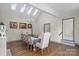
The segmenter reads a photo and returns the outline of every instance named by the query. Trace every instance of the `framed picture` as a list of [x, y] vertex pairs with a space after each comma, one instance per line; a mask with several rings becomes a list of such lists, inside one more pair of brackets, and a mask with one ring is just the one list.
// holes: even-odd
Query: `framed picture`
[[32, 24], [28, 24], [28, 28], [32, 28]]
[[27, 24], [25, 23], [19, 23], [19, 28], [22, 29], [26, 29], [27, 28]]
[[50, 32], [50, 23], [46, 23], [45, 25], [44, 23], [44, 32]]
[[17, 22], [13, 22], [11, 20], [9, 24], [11, 29], [17, 29], [18, 27], [18, 26]]

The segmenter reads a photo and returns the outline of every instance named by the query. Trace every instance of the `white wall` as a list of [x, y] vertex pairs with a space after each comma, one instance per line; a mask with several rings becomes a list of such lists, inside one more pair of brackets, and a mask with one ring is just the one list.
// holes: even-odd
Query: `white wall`
[[[22, 18], [18, 19], [20, 18], [11, 17], [5, 16], [7, 17], [3, 17], [1, 18], [5, 25], [6, 25], [7, 29], [6, 34], [7, 32], [7, 41], [11, 41], [20, 40], [20, 34], [25, 31], [26, 33], [26, 30], [29, 34], [31, 31], [30, 29], [18, 29], [20, 28], [16, 29], [10, 29], [9, 27], [9, 23], [10, 21], [14, 21], [20, 23], [18, 22], [29, 23], [31, 22], [27, 20], [31, 20], [29, 19], [20, 19]], [[18, 23], [18, 25], [19, 25], [19, 24]]]
[[38, 19], [36, 23], [37, 23], [36, 26], [37, 27], [35, 32], [38, 34], [43, 33], [44, 33], [44, 24], [46, 23], [50, 23], [51, 27], [51, 41], [60, 42], [62, 38], [61, 37], [60, 38], [58, 34], [62, 31], [62, 26], [61, 28], [62, 24], [62, 19], [60, 18], [58, 18], [54, 16], [50, 15], [47, 13], [42, 13], [42, 14], [39, 19]]
[[79, 44], [79, 16], [78, 16], [76, 17], [75, 18], [75, 25], [74, 23], [75, 29], [74, 28], [75, 33], [75, 43], [78, 44]]
[[0, 56], [5, 56], [6, 54], [6, 39], [4, 38], [0, 38]]

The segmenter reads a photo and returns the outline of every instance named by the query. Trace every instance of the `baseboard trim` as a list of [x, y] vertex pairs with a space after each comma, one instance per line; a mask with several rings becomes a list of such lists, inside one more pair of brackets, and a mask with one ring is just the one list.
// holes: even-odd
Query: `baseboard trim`
[[59, 45], [64, 45], [74, 47], [77, 45], [73, 46], [69, 45], [59, 42], [53, 41], [49, 41], [52, 43], [61, 44]]
[[13, 41], [6, 42], [9, 43], [14, 43], [12, 42], [23, 41], [21, 40], [17, 40]]

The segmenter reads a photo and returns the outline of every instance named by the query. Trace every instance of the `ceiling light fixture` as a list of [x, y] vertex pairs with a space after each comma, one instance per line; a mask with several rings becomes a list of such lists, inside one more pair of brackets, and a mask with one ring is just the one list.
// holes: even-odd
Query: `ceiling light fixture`
[[11, 9], [14, 10], [16, 10], [16, 4], [15, 3], [11, 5]]
[[30, 7], [29, 11], [28, 12], [29, 15], [33, 9], [33, 7]]
[[37, 13], [38, 11], [38, 10], [37, 8], [33, 14], [34, 17]]
[[25, 9], [26, 5], [24, 4], [20, 11], [21, 12], [23, 13]]

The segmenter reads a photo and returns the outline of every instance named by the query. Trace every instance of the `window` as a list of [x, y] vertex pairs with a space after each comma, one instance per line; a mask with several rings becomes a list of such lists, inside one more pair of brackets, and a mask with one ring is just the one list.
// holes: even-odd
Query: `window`
[[20, 11], [21, 12], [23, 13], [25, 9], [26, 5], [24, 4]]
[[33, 14], [34, 17], [37, 13], [38, 11], [38, 10], [37, 8]]
[[33, 9], [33, 7], [30, 7], [29, 11], [28, 12], [29, 15]]
[[44, 32], [50, 32], [50, 23], [46, 23], [45, 25], [44, 23]]
[[11, 7], [12, 10], [16, 10], [16, 4], [12, 4]]

